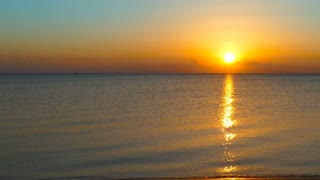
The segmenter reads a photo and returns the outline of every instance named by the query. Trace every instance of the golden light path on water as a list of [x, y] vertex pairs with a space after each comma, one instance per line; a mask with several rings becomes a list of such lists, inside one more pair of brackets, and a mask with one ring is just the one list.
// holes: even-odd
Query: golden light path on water
[[232, 75], [227, 75], [224, 82], [224, 87], [222, 103], [221, 108], [222, 108], [220, 116], [220, 124], [221, 132], [223, 135], [224, 140], [223, 144], [224, 148], [224, 156], [226, 164], [226, 166], [218, 170], [220, 174], [224, 174], [227, 175], [235, 173], [238, 169], [238, 167], [234, 165], [235, 157], [235, 156], [230, 149], [232, 142], [237, 135], [232, 130], [233, 127], [236, 126], [236, 121], [233, 116], [234, 116], [234, 113], [235, 109], [233, 104], [234, 100], [234, 92], [233, 79]]

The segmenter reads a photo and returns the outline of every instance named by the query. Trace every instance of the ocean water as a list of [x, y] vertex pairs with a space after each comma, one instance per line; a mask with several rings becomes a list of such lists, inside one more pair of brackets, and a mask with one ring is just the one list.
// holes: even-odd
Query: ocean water
[[20, 177], [45, 178], [90, 176], [95, 177], [131, 178], [136, 177], [176, 177], [250, 175], [268, 176], [281, 175], [320, 175], [320, 75], [180, 75], [176, 74], [160, 75], [136, 75], [124, 74], [120, 75], [104, 74], [58, 74], [22, 75], [0, 75], [0, 177]]

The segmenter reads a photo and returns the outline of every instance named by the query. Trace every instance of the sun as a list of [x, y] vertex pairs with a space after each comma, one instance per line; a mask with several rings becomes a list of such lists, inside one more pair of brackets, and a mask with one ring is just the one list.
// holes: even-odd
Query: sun
[[224, 62], [228, 64], [234, 63], [236, 58], [234, 54], [235, 53], [226, 53], [224, 56]]

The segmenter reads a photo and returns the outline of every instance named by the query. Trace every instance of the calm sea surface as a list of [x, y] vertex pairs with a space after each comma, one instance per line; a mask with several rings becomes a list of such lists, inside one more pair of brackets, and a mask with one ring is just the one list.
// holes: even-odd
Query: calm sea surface
[[121, 178], [134, 177], [174, 177], [244, 175], [320, 175], [320, 75], [106, 75], [87, 75], [53, 75], [0, 75], [0, 177], [32, 177], [101, 176]]

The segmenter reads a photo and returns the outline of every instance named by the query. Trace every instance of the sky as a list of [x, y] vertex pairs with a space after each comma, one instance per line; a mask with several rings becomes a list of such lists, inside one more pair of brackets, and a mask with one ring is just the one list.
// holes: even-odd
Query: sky
[[[104, 72], [111, 73], [127, 72], [142, 73], [223, 73], [227, 72], [244, 73], [320, 73], [320, 1], [316, 0], [221, 0], [26, 0], [0, 0], [0, 73], [75, 72]], [[236, 57], [236, 63], [226, 65], [223, 61], [223, 55], [232, 52]]]

